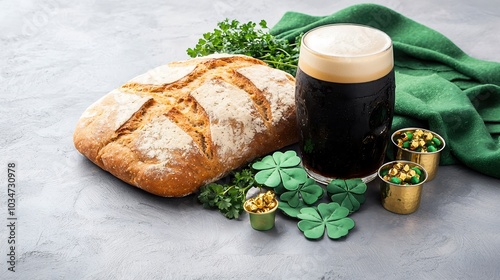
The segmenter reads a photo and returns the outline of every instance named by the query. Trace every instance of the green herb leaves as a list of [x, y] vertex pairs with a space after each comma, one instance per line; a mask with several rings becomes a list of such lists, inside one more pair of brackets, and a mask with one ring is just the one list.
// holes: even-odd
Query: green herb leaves
[[214, 208], [219, 210], [227, 219], [237, 219], [243, 211], [243, 204], [246, 198], [247, 191], [252, 187], [260, 187], [254, 180], [254, 174], [250, 168], [246, 168], [234, 173], [232, 177], [231, 184], [222, 184], [212, 183], [202, 187], [199, 192], [198, 199], [203, 205], [206, 208]]
[[[187, 54], [191, 57], [204, 56], [217, 53], [241, 54], [250, 56], [264, 61], [272, 67], [283, 70], [295, 76], [298, 60], [300, 44], [291, 44], [286, 40], [276, 38], [270, 34], [265, 20], [259, 21], [259, 28], [255, 22], [240, 23], [240, 21], [227, 19], [217, 24], [218, 28], [214, 29], [213, 32], [207, 32], [199, 40], [196, 46], [187, 50]], [[300, 36], [294, 41], [300, 43]]]

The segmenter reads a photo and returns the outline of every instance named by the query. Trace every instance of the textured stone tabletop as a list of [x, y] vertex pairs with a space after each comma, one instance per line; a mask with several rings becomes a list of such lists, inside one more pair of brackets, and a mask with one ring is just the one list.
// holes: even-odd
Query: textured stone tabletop
[[[327, 15], [360, 1], [260, 1], [132, 1], [0, 0], [0, 169], [0, 217], [4, 226], [0, 227], [0, 279], [362, 279], [498, 279], [500, 275], [500, 180], [485, 176], [460, 165], [441, 167], [436, 179], [426, 184], [420, 209], [411, 215], [397, 215], [384, 210], [379, 202], [376, 182], [370, 183], [366, 201], [361, 210], [353, 215], [356, 225], [347, 238], [337, 241], [325, 237], [318, 241], [306, 240], [294, 221], [278, 214], [275, 228], [266, 232], [253, 231], [246, 214], [239, 220], [228, 220], [217, 212], [203, 209], [194, 196], [174, 199], [157, 197], [126, 184], [100, 169], [77, 152], [71, 139], [75, 125], [85, 108], [105, 94], [133, 77], [161, 64], [187, 58], [186, 49], [195, 45], [201, 34], [213, 30], [218, 22], [226, 18], [257, 22], [264, 18], [272, 27], [286, 11], [291, 10], [317, 15]], [[376, 1], [442, 33], [473, 57], [500, 62], [500, 6], [491, 0], [396, 1]], [[7, 184], [9, 163], [14, 163], [16, 175], [15, 220], [9, 220]], [[15, 221], [15, 273], [9, 270], [11, 230], [8, 225]]]

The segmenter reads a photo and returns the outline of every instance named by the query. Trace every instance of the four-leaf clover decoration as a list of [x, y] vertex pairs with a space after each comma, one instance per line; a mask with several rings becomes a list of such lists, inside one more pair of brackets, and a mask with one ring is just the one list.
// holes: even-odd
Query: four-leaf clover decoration
[[297, 189], [299, 185], [304, 183], [307, 178], [307, 174], [304, 169], [298, 166], [301, 160], [297, 155], [295, 151], [288, 151], [284, 153], [278, 151], [273, 153], [273, 155], [268, 155], [261, 160], [252, 164], [252, 168], [260, 171], [255, 176], [255, 181], [268, 187], [274, 188], [279, 186], [282, 184], [286, 189], [291, 190]]
[[338, 203], [342, 206], [347, 208], [350, 212], [354, 212], [358, 210], [360, 206], [365, 200], [365, 194], [367, 187], [365, 183], [361, 179], [357, 179], [343, 180], [337, 179], [330, 182], [327, 187], [327, 191], [331, 196], [331, 200]]
[[325, 228], [329, 238], [334, 239], [340, 238], [348, 234], [349, 230], [353, 228], [355, 224], [351, 218], [347, 218], [350, 212], [347, 208], [341, 206], [337, 203], [334, 202], [330, 203], [320, 203], [317, 208], [309, 207], [301, 209], [299, 214], [296, 217], [302, 220], [298, 222], [298, 227], [304, 234], [306, 238], [313, 239], [318, 239], [324, 236]]

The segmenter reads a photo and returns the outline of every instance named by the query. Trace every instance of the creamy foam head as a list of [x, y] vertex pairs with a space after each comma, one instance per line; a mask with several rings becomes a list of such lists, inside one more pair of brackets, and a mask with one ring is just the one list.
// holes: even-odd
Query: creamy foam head
[[370, 27], [360, 25], [348, 24], [333, 24], [319, 27], [309, 31], [303, 37], [300, 51], [299, 62], [299, 66], [301, 70], [311, 76], [321, 80], [340, 83], [355, 83], [372, 81], [380, 78], [388, 74], [394, 66], [393, 57], [392, 41], [388, 35], [381, 31]]

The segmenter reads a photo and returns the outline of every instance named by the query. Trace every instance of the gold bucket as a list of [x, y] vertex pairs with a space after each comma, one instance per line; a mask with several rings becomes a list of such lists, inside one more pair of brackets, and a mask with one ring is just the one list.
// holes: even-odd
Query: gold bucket
[[248, 210], [247, 207], [249, 200], [245, 201], [244, 206], [245, 211], [249, 214], [250, 222], [252, 228], [256, 230], [263, 231], [269, 230], [273, 228], [275, 224], [275, 221], [276, 211], [278, 207], [278, 201], [274, 198], [275, 203], [275, 207], [266, 212], [262, 213], [256, 213]]
[[[444, 149], [446, 144], [443, 138], [438, 134], [432, 131], [426, 129], [418, 128], [404, 128], [394, 132], [391, 137], [392, 142], [396, 148], [395, 149], [395, 160], [402, 160], [411, 161], [421, 165], [426, 170], [427, 174], [427, 181], [431, 181], [435, 178], [439, 166], [440, 156], [440, 152]], [[397, 137], [403, 132], [410, 131], [414, 131], [416, 130], [421, 130], [425, 132], [429, 132], [433, 134], [436, 138], [440, 140], [442, 144], [439, 149], [433, 152], [419, 152], [404, 148], [400, 147], [397, 142]]]
[[[421, 195], [424, 182], [426, 182], [428, 176], [426, 170], [420, 165], [414, 162], [397, 160], [387, 163], [381, 166], [377, 173], [381, 181], [380, 185], [381, 199], [382, 206], [388, 211], [399, 214], [409, 214], [414, 212], [420, 207]], [[419, 184], [407, 185], [396, 184], [390, 181], [385, 180], [383, 176], [381, 175], [382, 171], [394, 165], [396, 163], [400, 163], [407, 164], [411, 167], [418, 167], [421, 171], [420, 180]]]

